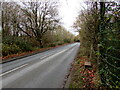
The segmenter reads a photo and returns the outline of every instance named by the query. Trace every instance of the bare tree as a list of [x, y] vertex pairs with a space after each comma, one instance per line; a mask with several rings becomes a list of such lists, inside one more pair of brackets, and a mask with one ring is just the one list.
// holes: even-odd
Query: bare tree
[[38, 41], [39, 41], [41, 47], [43, 47], [42, 44], [42, 38], [44, 34], [48, 31], [53, 30], [55, 26], [59, 21], [56, 17], [58, 14], [56, 4], [56, 2], [44, 1], [40, 1], [42, 2], [31, 2], [23, 3], [24, 7], [22, 8], [23, 14], [22, 18], [25, 18], [21, 21], [23, 22], [21, 22], [17, 25], [19, 29], [28, 35], [28, 36], [33, 37]]
[[20, 17], [19, 19], [20, 11], [20, 5], [19, 5], [15, 2], [2, 2], [2, 17], [1, 15], [2, 19], [2, 23], [3, 37], [10, 35], [17, 36], [19, 35], [19, 31], [17, 27], [17, 22], [18, 24]]
[[81, 46], [82, 46], [87, 50], [84, 50], [84, 52], [87, 56], [91, 58], [94, 57], [95, 57], [95, 53], [97, 50], [97, 45], [99, 40], [98, 39], [98, 35], [99, 27], [98, 29], [99, 25], [99, 14], [97, 8], [98, 10], [97, 2], [92, 2], [90, 3], [89, 1], [89, 5], [87, 9], [81, 11], [81, 12], [78, 16], [75, 23], [74, 23], [73, 27], [77, 29], [78, 30], [80, 34], [80, 38]]

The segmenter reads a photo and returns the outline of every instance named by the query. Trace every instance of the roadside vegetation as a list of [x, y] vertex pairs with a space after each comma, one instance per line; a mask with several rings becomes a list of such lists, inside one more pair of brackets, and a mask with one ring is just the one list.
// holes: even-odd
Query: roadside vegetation
[[57, 1], [51, 0], [40, 0], [42, 1], [34, 2], [2, 2], [0, 3], [2, 8], [1, 16], [2, 22], [2, 29], [0, 33], [2, 33], [2, 53], [3, 57], [6, 56], [14, 54], [19, 54], [25, 52], [27, 52], [39, 49], [41, 48], [52, 47], [59, 45], [63, 45], [62, 44], [74, 42], [74, 40], [75, 36], [65, 29], [61, 24], [58, 12], [58, 7], [59, 3]]
[[[86, 2], [87, 8], [81, 11], [77, 18], [76, 17], [76, 21], [73, 26], [73, 27], [79, 31], [80, 45], [81, 43], [80, 50], [77, 60], [74, 62], [71, 77], [71, 82], [69, 87], [72, 88], [97, 88], [101, 87], [110, 88], [120, 88], [120, 44], [120, 2], [115, 1], [113, 2]], [[92, 64], [92, 70], [86, 70], [82, 67], [84, 67], [84, 62], [86, 61], [90, 61]], [[92, 73], [93, 71], [93, 78], [89, 78], [87, 80], [87, 77], [89, 77], [89, 73]], [[86, 73], [88, 75], [86, 78]]]

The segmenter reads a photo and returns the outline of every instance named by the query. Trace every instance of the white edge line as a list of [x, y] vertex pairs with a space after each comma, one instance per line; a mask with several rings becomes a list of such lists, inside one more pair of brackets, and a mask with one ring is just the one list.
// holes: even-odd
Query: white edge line
[[8, 71], [4, 73], [0, 74], [0, 77], [9, 73], [19, 69], [29, 64], [25, 64], [23, 65], [22, 65], [18, 67]]

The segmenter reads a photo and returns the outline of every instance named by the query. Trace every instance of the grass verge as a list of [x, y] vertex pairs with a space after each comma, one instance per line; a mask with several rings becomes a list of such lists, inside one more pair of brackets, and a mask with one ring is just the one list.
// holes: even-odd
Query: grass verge
[[[72, 67], [70, 74], [71, 82], [70, 80], [69, 88], [99, 88], [101, 84], [100, 77], [98, 73], [97, 64], [95, 60], [91, 60], [85, 56], [81, 55], [80, 52], [79, 52], [77, 57], [75, 61], [73, 62]], [[90, 68], [85, 68], [84, 64], [87, 60], [88, 63], [88, 61], [92, 63], [92, 67]]]

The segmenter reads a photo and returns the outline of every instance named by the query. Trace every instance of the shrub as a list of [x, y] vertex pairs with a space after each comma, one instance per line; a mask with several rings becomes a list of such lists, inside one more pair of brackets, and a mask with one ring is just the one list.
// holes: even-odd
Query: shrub
[[19, 41], [15, 43], [17, 44], [17, 46], [23, 51], [32, 51], [32, 46], [27, 42], [21, 41], [23, 42]]
[[2, 55], [5, 56], [12, 54], [15, 54], [21, 51], [21, 49], [16, 45], [15, 44], [11, 45], [6, 44], [2, 44]]
[[30, 42], [29, 42], [25, 39], [21, 37], [16, 37], [11, 36], [7, 37], [4, 37], [3, 39], [3, 43], [11, 46], [13, 45], [14, 46], [15, 45], [21, 49], [21, 51], [31, 51], [32, 50], [32, 46]]
[[57, 45], [61, 45], [65, 43], [62, 41], [59, 42], [57, 42]]
[[51, 42], [50, 47], [53, 47], [57, 45], [56, 43], [52, 43]]
[[65, 44], [66, 43], [70, 43], [72, 41], [69, 39], [64, 39]]

